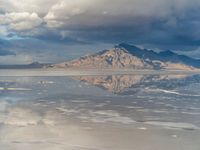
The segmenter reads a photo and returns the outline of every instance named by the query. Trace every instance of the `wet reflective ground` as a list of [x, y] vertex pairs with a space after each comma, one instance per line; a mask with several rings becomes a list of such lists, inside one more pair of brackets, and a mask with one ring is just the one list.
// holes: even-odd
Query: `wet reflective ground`
[[5, 150], [102, 150], [170, 150], [200, 150], [200, 145], [199, 141], [200, 137], [200, 75], [195, 75], [191, 76], [185, 75], [121, 75], [117, 76], [97, 76], [63, 77], [0, 77], [0, 149]]

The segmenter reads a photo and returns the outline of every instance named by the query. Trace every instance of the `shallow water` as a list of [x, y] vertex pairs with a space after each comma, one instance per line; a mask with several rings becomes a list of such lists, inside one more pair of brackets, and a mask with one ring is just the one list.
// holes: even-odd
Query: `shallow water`
[[52, 77], [0, 77], [0, 149], [5, 150], [107, 150], [154, 150], [158, 149], [167, 150], [200, 150], [200, 145], [199, 141], [200, 137], [200, 75], [195, 75], [191, 76], [187, 75], [117, 75], [113, 76], [96, 76]]

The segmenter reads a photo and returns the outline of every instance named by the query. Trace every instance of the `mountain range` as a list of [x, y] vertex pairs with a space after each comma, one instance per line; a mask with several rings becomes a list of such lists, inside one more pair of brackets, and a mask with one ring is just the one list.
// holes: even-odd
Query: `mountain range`
[[159, 70], [163, 69], [180, 70], [192, 70], [200, 68], [200, 60], [189, 57], [184, 55], [180, 55], [171, 51], [167, 50], [169, 51], [156, 52], [152, 50], [144, 49], [140, 48], [136, 46], [123, 43], [118, 45], [113, 48], [101, 51], [95, 54], [83, 56], [78, 59], [61, 63], [57, 64], [48, 65], [47, 67], [50, 68], [73, 68], [94, 69], [144, 69]]
[[123, 43], [120, 44], [113, 47], [114, 48], [104, 50], [94, 54], [83, 56], [77, 59], [56, 64], [42, 64], [38, 62], [34, 62], [30, 64], [24, 65], [0, 65], [0, 69], [14, 69], [47, 68], [53, 68], [74, 69], [123, 69], [154, 70], [193, 70], [200, 69], [200, 59], [195, 59], [184, 55], [180, 55], [176, 53], [169, 50], [167, 51], [156, 52], [152, 50], [147, 49], [143, 49], [136, 46]]
[[32, 69], [45, 68], [43, 67], [50, 65], [48, 64], [44, 64], [37, 62], [32, 62], [34, 63], [26, 64], [12, 65], [0, 65], [0, 69]]

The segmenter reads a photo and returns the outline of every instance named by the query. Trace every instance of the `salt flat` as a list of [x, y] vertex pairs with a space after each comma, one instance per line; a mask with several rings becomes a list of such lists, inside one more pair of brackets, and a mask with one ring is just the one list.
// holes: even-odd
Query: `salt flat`
[[81, 76], [86, 76], [91, 75], [89, 76], [98, 75], [141, 75], [160, 74], [192, 74], [190, 75], [196, 74], [200, 74], [200, 70], [187, 71], [181, 70], [144, 70], [126, 69], [115, 69], [117, 70], [111, 69], [0, 69], [0, 76], [3, 77], [3, 76], [6, 77], [11, 76], [9, 77], [28, 76], [32, 77], [37, 76]]
[[[140, 75], [141, 72], [132, 71], [139, 75], [127, 75], [91, 76], [77, 77], [63, 76], [64, 73], [68, 75], [91, 74], [100, 74], [104, 73], [103, 71], [95, 70], [69, 70], [33, 70], [4, 70], [4, 74], [12, 75], [16, 77], [0, 77], [0, 149], [7, 150], [110, 150], [156, 150], [199, 150], [200, 126], [200, 97], [199, 93], [200, 79], [200, 75], [170, 75], [169, 72], [142, 72], [143, 73], [155, 73], [155, 75]], [[44, 76], [43, 72], [45, 72], [46, 77], [18, 77], [16, 75], [24, 75], [30, 73], [29, 75], [40, 75]], [[105, 74], [124, 73], [119, 71], [106, 71]], [[59, 75], [64, 77], [47, 77], [50, 75]]]

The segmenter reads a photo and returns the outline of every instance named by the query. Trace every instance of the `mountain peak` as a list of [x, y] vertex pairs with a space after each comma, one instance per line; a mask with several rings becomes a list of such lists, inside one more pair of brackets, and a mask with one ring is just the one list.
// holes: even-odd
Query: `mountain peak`
[[175, 53], [169, 50], [165, 50], [167, 51], [163, 51], [159, 53], [161, 55], [167, 57], [167, 56], [171, 56], [176, 55]]
[[122, 48], [128, 50], [126, 51], [133, 50], [141, 50], [141, 49], [134, 45], [132, 45], [125, 43], [120, 43], [122, 44], [118, 44], [118, 45], [114, 47], [117, 48]]
[[116, 69], [121, 68], [142, 69], [179, 69], [190, 70], [194, 68], [192, 67], [200, 68], [200, 60], [196, 60], [185, 56], [179, 55], [171, 51], [165, 51], [158, 53], [152, 50], [144, 49], [140, 48], [136, 46], [125, 43], [121, 43], [113, 48], [105, 50], [95, 54], [91, 55], [84, 56], [79, 59], [68, 62], [65, 62], [60, 64], [54, 65], [55, 67], [68, 68], [98, 68], [96, 69], [111, 68]]

